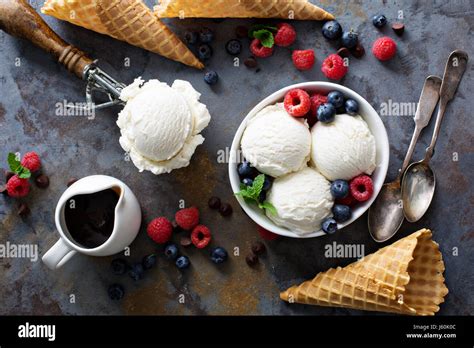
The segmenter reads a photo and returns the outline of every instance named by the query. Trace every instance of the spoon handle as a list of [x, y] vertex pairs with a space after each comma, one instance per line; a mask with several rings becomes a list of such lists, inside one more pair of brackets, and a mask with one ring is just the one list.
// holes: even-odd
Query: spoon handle
[[468, 56], [466, 52], [460, 50], [456, 50], [451, 53], [447, 61], [443, 77], [440, 93], [440, 103], [438, 111], [434, 130], [430, 145], [426, 150], [425, 158], [425, 162], [428, 162], [431, 158], [434, 152], [434, 148], [439, 134], [441, 124], [447, 105], [454, 97], [456, 91], [467, 66]]

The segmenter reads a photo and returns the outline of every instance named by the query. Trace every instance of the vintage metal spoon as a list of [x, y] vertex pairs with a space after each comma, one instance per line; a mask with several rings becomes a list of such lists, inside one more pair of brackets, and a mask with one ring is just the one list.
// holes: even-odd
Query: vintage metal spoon
[[439, 98], [439, 92], [441, 84], [441, 78], [437, 76], [427, 76], [423, 87], [414, 119], [415, 123], [415, 129], [406, 155], [401, 169], [397, 177], [393, 182], [384, 184], [376, 199], [369, 210], [368, 217], [368, 224], [369, 232], [374, 240], [378, 242], [383, 242], [391, 238], [399, 229], [404, 219], [401, 195], [401, 188], [400, 184], [401, 178], [410, 161], [417, 141], [422, 129], [428, 125]]
[[[73, 46], [68, 44], [55, 33], [29, 4], [26, 0], [0, 0], [0, 28], [10, 35], [28, 40], [37, 46], [51, 54], [71, 72], [83, 80], [87, 81], [86, 92], [86, 101], [89, 108], [99, 109], [113, 105], [119, 104], [123, 104], [119, 97], [121, 91], [126, 85], [117, 81], [98, 67], [95, 61], [87, 57], [85, 53]], [[93, 91], [98, 91], [107, 95], [109, 101], [99, 104], [94, 104]]]
[[436, 183], [435, 175], [433, 171], [429, 166], [429, 162], [434, 152], [434, 148], [436, 143], [447, 104], [452, 100], [466, 68], [468, 57], [467, 53], [463, 51], [457, 50], [450, 54], [446, 65], [440, 92], [440, 103], [437, 115], [436, 122], [431, 142], [427, 149], [423, 160], [410, 164], [405, 173], [402, 180], [402, 195], [404, 215], [409, 222], [417, 222], [425, 213], [430, 205], [434, 194]]

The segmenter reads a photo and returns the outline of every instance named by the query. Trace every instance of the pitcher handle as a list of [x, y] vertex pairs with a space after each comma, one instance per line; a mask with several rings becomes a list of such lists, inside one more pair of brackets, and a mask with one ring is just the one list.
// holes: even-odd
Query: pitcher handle
[[46, 265], [46, 266], [52, 270], [58, 269], [68, 261], [72, 256], [76, 254], [76, 251], [74, 250], [64, 242], [62, 238], [61, 238], [43, 255], [42, 260]]

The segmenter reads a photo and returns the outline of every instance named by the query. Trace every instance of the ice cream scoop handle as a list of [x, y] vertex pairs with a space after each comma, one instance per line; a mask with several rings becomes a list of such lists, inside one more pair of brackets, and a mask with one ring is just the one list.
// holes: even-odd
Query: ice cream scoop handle
[[84, 78], [84, 73], [93, 62], [84, 52], [70, 45], [57, 35], [45, 22], [34, 9], [30, 6], [26, 0], [0, 0], [0, 28], [10, 35], [20, 38], [28, 40], [37, 46], [51, 54], [72, 73], [81, 78]]

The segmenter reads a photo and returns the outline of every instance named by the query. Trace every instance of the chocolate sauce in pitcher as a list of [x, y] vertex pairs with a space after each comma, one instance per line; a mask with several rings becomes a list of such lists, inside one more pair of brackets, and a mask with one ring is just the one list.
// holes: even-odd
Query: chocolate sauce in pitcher
[[72, 197], [66, 202], [65, 209], [65, 223], [71, 237], [79, 244], [87, 248], [95, 248], [106, 242], [113, 232], [115, 220], [115, 209], [119, 199], [119, 194], [113, 189], [107, 189], [96, 193], [76, 195]]

